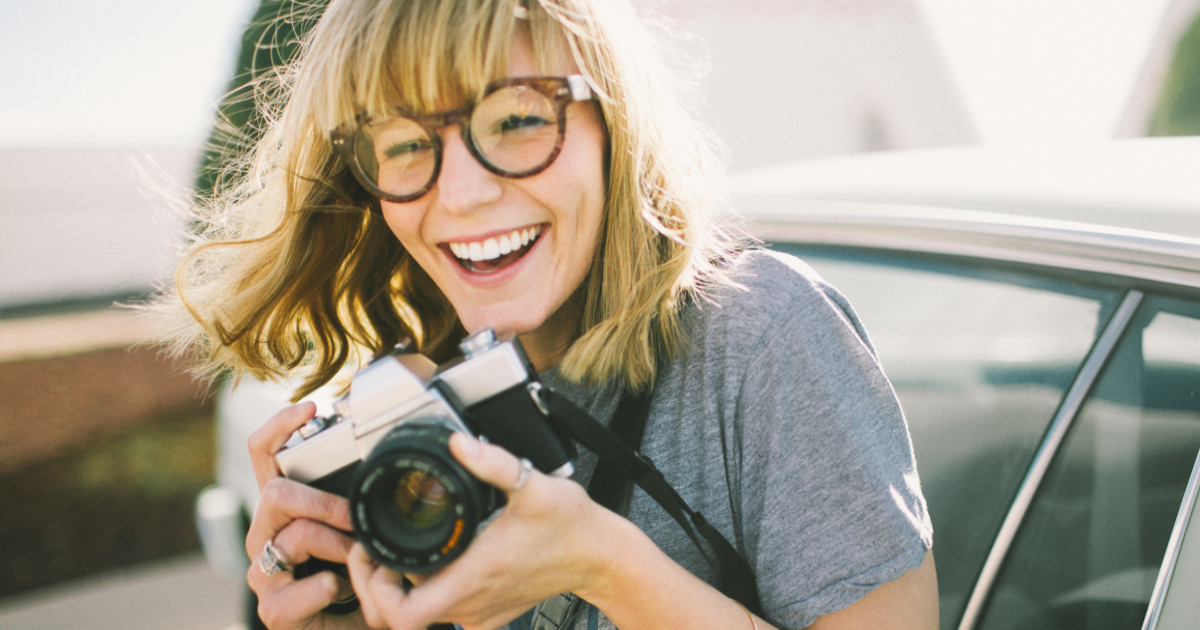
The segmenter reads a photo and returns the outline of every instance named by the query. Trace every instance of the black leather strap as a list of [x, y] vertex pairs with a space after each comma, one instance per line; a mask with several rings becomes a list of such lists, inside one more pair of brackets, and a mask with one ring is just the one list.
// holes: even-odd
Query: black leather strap
[[[692, 541], [705, 559], [718, 572], [717, 588], [725, 595], [737, 601], [759, 617], [763, 616], [753, 573], [745, 561], [732, 546], [699, 512], [693, 511], [671, 486], [648, 458], [636, 452], [604, 426], [568, 400], [548, 389], [542, 389], [541, 396], [549, 412], [549, 418], [559, 429], [599, 456], [596, 474], [601, 474], [601, 466], [613, 468], [639, 486], [677, 522]], [[641, 423], [625, 436], [636, 435], [639, 443], [649, 407], [648, 397], [641, 403], [622, 401], [618, 408], [641, 410], [641, 418], [620, 419], [624, 422]], [[624, 482], [606, 484], [618, 486], [618, 501], [624, 490]], [[597, 483], [589, 485], [589, 495]]]
[[[639, 451], [650, 408], [651, 392], [647, 391], [632, 395], [627, 391], [622, 397], [608, 427], [610, 432], [633, 452]], [[632, 481], [611, 458], [600, 458], [587, 489], [589, 496], [597, 503], [615, 512], [623, 513], [631, 490]]]

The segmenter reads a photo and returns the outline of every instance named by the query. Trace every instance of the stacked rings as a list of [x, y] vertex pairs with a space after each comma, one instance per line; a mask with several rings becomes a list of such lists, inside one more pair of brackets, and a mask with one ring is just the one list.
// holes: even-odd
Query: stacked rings
[[264, 546], [263, 550], [258, 559], [258, 565], [261, 571], [268, 576], [273, 576], [281, 572], [288, 572], [292, 570], [292, 565], [285, 559], [280, 551], [273, 542], [273, 539], [269, 539]]

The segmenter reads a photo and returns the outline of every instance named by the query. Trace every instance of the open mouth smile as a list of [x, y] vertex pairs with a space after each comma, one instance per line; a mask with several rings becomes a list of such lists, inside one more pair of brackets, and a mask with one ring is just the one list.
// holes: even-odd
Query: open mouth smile
[[523, 257], [537, 241], [542, 232], [542, 224], [512, 231], [511, 233], [475, 242], [446, 243], [443, 247], [449, 250], [464, 269], [473, 273], [490, 274], [506, 267]]

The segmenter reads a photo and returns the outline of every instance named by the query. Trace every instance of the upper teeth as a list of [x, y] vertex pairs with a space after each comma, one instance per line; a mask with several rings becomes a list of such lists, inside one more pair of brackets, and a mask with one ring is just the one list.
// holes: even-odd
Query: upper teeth
[[540, 234], [540, 225], [520, 230], [516, 230], [509, 234], [487, 239], [481, 242], [459, 243], [450, 243], [449, 246], [454, 255], [462, 259], [474, 261], [491, 260], [523, 247]]

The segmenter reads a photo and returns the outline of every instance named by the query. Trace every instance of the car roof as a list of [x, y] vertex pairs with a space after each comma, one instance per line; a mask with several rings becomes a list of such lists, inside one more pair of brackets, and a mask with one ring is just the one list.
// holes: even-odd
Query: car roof
[[[871, 154], [784, 164], [732, 176], [729, 181], [730, 205], [754, 235], [769, 240], [911, 251], [1001, 260], [1200, 288], [1200, 175], [1183, 176], [1183, 164], [1196, 171], [1200, 164], [1200, 138], [1127, 140], [1095, 145], [1082, 153], [1102, 154], [1056, 179], [1036, 166], [1023, 165], [1013, 148], [978, 147]], [[1119, 181], [1104, 182], [1106, 177], [1116, 178], [1122, 164], [1137, 172]], [[1067, 159], [1068, 150], [1061, 148], [1054, 159]], [[1166, 165], [1159, 169], [1143, 166], [1147, 161]], [[1033, 163], [1050, 159], [1043, 153]]]
[[728, 179], [728, 192], [734, 200], [749, 196], [800, 199], [878, 202], [937, 206], [1070, 221], [1200, 238], [1200, 136], [1190, 137], [1119, 139], [1068, 144], [971, 146], [857, 154], [783, 163], [733, 174]]

